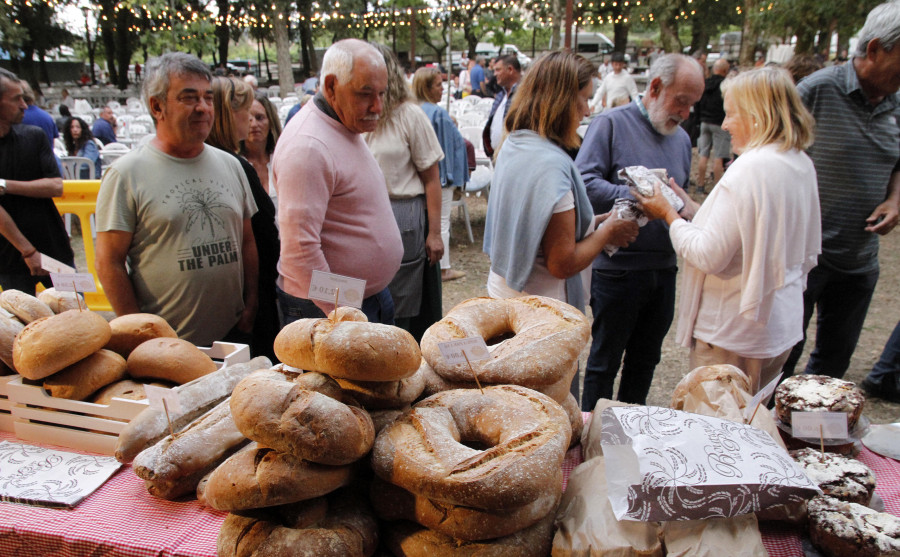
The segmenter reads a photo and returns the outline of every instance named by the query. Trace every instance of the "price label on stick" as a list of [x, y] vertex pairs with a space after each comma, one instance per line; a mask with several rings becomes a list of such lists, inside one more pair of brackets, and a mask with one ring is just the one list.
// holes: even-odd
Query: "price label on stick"
[[44, 254], [41, 254], [41, 268], [51, 273], [77, 273], [76, 269], [67, 265]]
[[438, 343], [438, 347], [444, 360], [450, 365], [467, 364], [466, 357], [469, 362], [482, 360], [490, 358], [490, 354], [483, 338], [479, 337], [470, 337], [462, 339]]
[[365, 280], [319, 271], [313, 269], [307, 298], [326, 302], [334, 303], [336, 294], [340, 295], [337, 300], [339, 305], [361, 308], [364, 296], [366, 282]]
[[783, 374], [784, 373], [780, 373], [773, 380], [758, 392], [753, 397], [744, 410], [744, 416], [746, 420], [751, 421], [756, 408], [759, 405], [766, 405], [770, 398]]
[[845, 440], [849, 437], [847, 414], [842, 412], [792, 412], [791, 417], [792, 436], [796, 438], [812, 439]]
[[76, 273], [50, 273], [51, 280], [57, 291], [82, 292], [97, 292], [96, 285], [92, 275], [88, 273]]
[[[160, 409], [167, 409], [170, 416], [178, 416], [182, 411], [178, 391], [148, 384], [144, 386], [150, 407]], [[165, 400], [165, 406], [163, 403]]]

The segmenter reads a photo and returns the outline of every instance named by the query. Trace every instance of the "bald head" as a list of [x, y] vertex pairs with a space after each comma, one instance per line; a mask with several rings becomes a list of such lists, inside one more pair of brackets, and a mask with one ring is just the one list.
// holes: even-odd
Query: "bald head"
[[730, 64], [727, 60], [723, 58], [719, 58], [713, 65], [712, 69], [712, 73], [718, 75], [722, 76], [726, 76], [730, 68]]

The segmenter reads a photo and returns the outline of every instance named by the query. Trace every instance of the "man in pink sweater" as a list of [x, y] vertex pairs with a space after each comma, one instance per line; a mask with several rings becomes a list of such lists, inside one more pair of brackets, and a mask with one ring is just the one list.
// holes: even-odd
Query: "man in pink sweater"
[[399, 267], [403, 250], [400, 234], [390, 206], [383, 174], [360, 134], [374, 130], [382, 110], [387, 78], [383, 57], [371, 45], [357, 39], [346, 39], [333, 44], [323, 58], [321, 90], [287, 125], [276, 146], [272, 162], [278, 197], [278, 218], [282, 239], [277, 290], [282, 326], [300, 318], [322, 317], [333, 308], [332, 304], [307, 299], [312, 271], [318, 270], [365, 280], [366, 286], [362, 308], [371, 322], [393, 323], [393, 302], [387, 287]]

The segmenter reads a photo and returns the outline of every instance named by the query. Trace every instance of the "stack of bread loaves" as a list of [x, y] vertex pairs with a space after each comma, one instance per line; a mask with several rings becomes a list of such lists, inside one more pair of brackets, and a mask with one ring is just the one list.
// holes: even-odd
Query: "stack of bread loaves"
[[382, 530], [388, 546], [395, 555], [481, 555], [548, 556], [553, 533], [553, 519], [562, 491], [562, 462], [572, 434], [568, 418], [560, 406], [546, 395], [517, 385], [487, 386], [482, 393], [476, 389], [447, 390], [423, 400], [386, 427], [377, 436], [372, 456], [372, 465], [377, 477], [371, 487], [371, 499], [379, 516], [390, 523]]
[[177, 339], [175, 331], [160, 317], [148, 314], [136, 314], [119, 317], [108, 323], [101, 315], [76, 306], [80, 303], [70, 292], [42, 291], [40, 299], [14, 290], [4, 291], [0, 296], [0, 304], [17, 318], [24, 326], [7, 317], [0, 318], [0, 359], [27, 380], [40, 382], [51, 396], [75, 400], [86, 400], [99, 390], [104, 390], [91, 398], [90, 402], [107, 403], [114, 396], [136, 399], [145, 398], [142, 384], [125, 378], [160, 382], [164, 385], [181, 384], [216, 370], [216, 363], [189, 342]]
[[[473, 298], [460, 303], [424, 333], [422, 340], [422, 362], [418, 375], [424, 376], [426, 396], [451, 389], [478, 388], [473, 376], [474, 370], [481, 385], [520, 385], [543, 393], [562, 405], [569, 416], [573, 430], [572, 445], [577, 444], [581, 436], [583, 421], [579, 405], [570, 391], [573, 378], [577, 374], [579, 357], [590, 340], [590, 324], [583, 313], [556, 299], [539, 296], [526, 296], [509, 299]], [[471, 361], [471, 370], [467, 364], [448, 364], [441, 354], [438, 344], [470, 337], [482, 337], [490, 349], [491, 359]]]

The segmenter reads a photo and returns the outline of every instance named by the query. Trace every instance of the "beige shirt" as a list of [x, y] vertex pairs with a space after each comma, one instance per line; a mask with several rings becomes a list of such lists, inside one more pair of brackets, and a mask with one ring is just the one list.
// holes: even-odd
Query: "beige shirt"
[[377, 131], [364, 134], [365, 140], [383, 172], [390, 198], [411, 198], [425, 193], [424, 185], [417, 172], [427, 169], [444, 158], [444, 153], [429, 119], [419, 106], [411, 102], [405, 102], [396, 108], [391, 117], [391, 121]]

